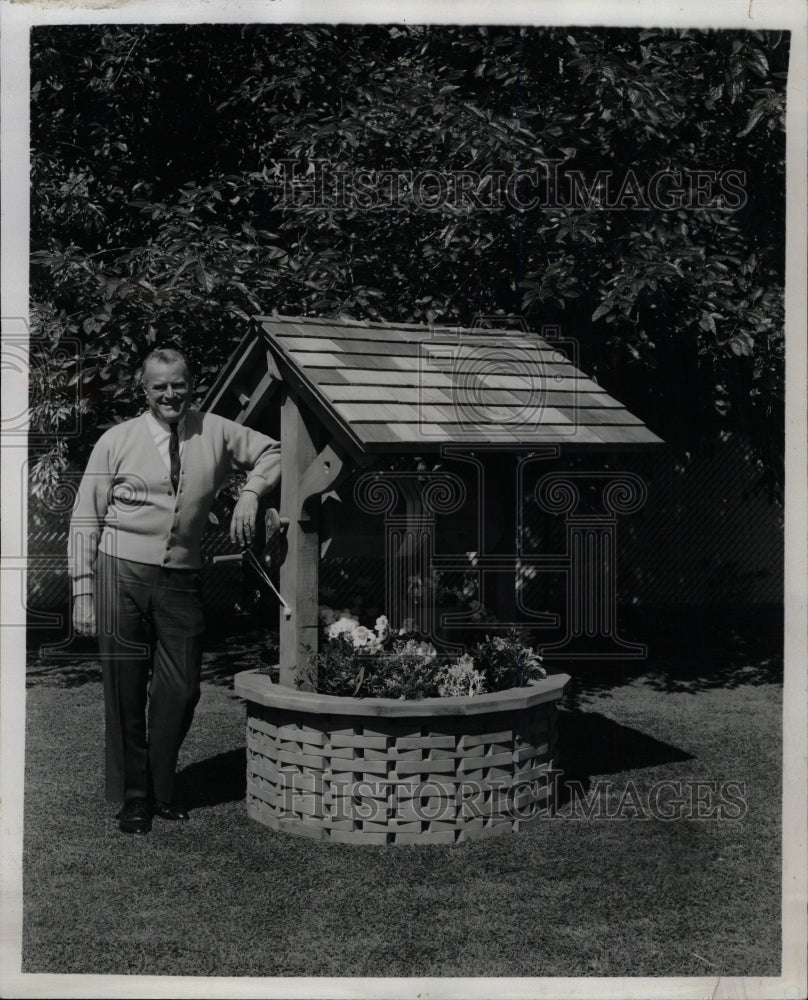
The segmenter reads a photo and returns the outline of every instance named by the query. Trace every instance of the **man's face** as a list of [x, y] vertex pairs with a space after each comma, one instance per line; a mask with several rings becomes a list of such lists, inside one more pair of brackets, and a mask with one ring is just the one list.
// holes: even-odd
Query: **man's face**
[[149, 407], [154, 416], [170, 424], [178, 422], [187, 408], [192, 387], [185, 364], [181, 361], [165, 362], [153, 359], [146, 366], [143, 376], [143, 385]]

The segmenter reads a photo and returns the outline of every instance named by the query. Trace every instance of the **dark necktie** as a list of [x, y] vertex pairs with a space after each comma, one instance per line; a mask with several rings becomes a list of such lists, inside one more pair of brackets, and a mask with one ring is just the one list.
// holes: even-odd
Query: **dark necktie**
[[180, 463], [179, 442], [178, 429], [177, 424], [172, 424], [170, 430], [169, 454], [170, 462], [170, 472], [172, 485], [175, 493], [178, 489], [180, 474]]

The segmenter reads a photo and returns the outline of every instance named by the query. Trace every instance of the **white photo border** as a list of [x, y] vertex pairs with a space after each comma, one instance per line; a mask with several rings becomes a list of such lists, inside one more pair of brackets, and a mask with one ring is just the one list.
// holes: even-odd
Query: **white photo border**
[[[314, 978], [282, 979], [21, 974], [23, 777], [25, 756], [25, 623], [12, 618], [20, 605], [7, 590], [9, 572], [0, 573], [3, 627], [0, 631], [0, 732], [3, 738], [0, 759], [2, 894], [0, 921], [0, 994], [23, 997], [199, 997], [488, 997], [494, 992], [501, 997], [737, 997], [801, 998], [806, 992], [806, 854], [806, 789], [808, 785], [807, 656], [808, 610], [807, 510], [806, 349], [806, 224], [808, 201], [806, 197], [807, 43], [808, 8], [803, 0], [719, 0], [707, 5], [689, 0], [611, 0], [607, 3], [570, 0], [528, 4], [505, 0], [400, 0], [396, 3], [293, 0], [149, 0], [142, 2], [88, 0], [24, 2], [0, 1], [0, 69], [2, 73], [0, 159], [2, 167], [2, 290], [3, 337], [10, 335], [13, 323], [28, 316], [28, 264], [29, 28], [43, 24], [116, 23], [237, 23], [370, 22], [570, 25], [791, 30], [787, 101], [786, 350], [785, 661], [784, 693], [783, 898], [783, 954], [780, 978], [685, 977], [679, 978], [332, 979]], [[27, 551], [18, 527], [26, 522], [24, 491], [18, 490], [26, 449], [2, 448], [2, 553]], [[2, 401], [4, 414], [24, 411], [28, 394], [25, 379], [3, 370]]]

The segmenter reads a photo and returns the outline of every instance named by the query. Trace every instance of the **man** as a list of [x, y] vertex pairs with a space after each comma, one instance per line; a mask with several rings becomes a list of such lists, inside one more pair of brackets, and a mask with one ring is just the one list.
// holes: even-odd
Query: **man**
[[214, 496], [234, 468], [249, 472], [231, 518], [230, 538], [244, 549], [254, 541], [259, 498], [277, 487], [280, 477], [280, 445], [271, 438], [222, 417], [187, 409], [194, 383], [186, 357], [175, 349], [159, 349], [148, 355], [140, 373], [148, 410], [106, 431], [95, 445], [82, 480], [71, 518], [69, 562], [74, 598], [73, 623], [78, 635], [98, 635], [103, 672], [106, 732], [106, 797], [124, 804], [118, 814], [120, 830], [127, 833], [148, 834], [154, 816], [179, 822], [189, 815], [172, 800], [177, 757], [199, 699], [203, 620], [199, 593], [200, 543]]

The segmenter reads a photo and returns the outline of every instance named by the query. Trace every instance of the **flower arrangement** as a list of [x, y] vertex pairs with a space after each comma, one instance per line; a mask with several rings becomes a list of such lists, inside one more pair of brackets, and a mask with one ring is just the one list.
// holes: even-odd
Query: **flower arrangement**
[[487, 637], [471, 651], [458, 658], [440, 655], [433, 645], [419, 637], [415, 623], [408, 621], [395, 631], [385, 615], [378, 616], [372, 629], [365, 626], [350, 612], [338, 613], [326, 606], [320, 609], [323, 638], [319, 652], [311, 656], [310, 663], [317, 668], [318, 692], [341, 696], [391, 698], [415, 700], [428, 697], [473, 696], [526, 685], [546, 675], [539, 653], [522, 643], [520, 633], [514, 628], [502, 636]]

